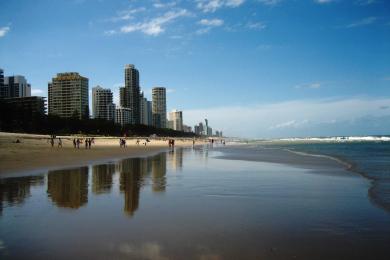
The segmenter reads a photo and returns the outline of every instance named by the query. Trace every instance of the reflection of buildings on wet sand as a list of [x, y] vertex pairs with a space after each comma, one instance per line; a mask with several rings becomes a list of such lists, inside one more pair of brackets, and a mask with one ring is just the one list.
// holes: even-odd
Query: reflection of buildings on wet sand
[[171, 166], [173, 170], [177, 171], [181, 171], [183, 167], [183, 149], [181, 148], [176, 148], [178, 149], [171, 150], [168, 155], [169, 157], [169, 161], [171, 162]]
[[121, 160], [118, 165], [118, 169], [120, 173], [120, 191], [124, 193], [125, 203], [124, 210], [128, 215], [132, 216], [138, 208], [139, 204], [140, 189], [141, 183], [141, 174], [140, 170], [141, 160], [140, 158], [134, 158], [130, 159]]
[[153, 191], [157, 192], [161, 192], [165, 191], [166, 182], [165, 178], [166, 170], [166, 154], [164, 153], [152, 157], [144, 158], [133, 158], [122, 160], [116, 166], [116, 170], [120, 173], [120, 178], [119, 182], [120, 186], [120, 190], [124, 195], [124, 210], [128, 215], [132, 216], [139, 206], [140, 192], [141, 187], [146, 184], [147, 179], [151, 174]]
[[98, 165], [92, 166], [92, 192], [95, 194], [109, 193], [111, 191], [113, 180], [113, 175], [115, 172], [115, 165], [113, 164], [101, 164], [103, 165]]
[[47, 191], [48, 195], [55, 204], [60, 207], [77, 208], [87, 203], [88, 199], [88, 167], [82, 167], [69, 170], [63, 170], [49, 171], [48, 176], [48, 187]]
[[0, 214], [2, 213], [3, 207], [3, 203], [5, 202], [11, 205], [23, 203], [25, 199], [31, 196], [30, 188], [33, 186], [44, 185], [44, 176], [28, 176], [24, 177], [10, 178], [0, 179]]
[[167, 158], [166, 157], [166, 153], [162, 153], [152, 157], [152, 188], [154, 192], [164, 192], [166, 188], [166, 176], [165, 178], [166, 172], [166, 162]]

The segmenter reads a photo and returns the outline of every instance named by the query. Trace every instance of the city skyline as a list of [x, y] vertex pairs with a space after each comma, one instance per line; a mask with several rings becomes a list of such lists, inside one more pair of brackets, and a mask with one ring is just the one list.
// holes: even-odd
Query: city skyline
[[[147, 98], [151, 100], [151, 87], [164, 85], [167, 89], [167, 111], [177, 108], [185, 112], [185, 122], [193, 126], [206, 116], [228, 136], [255, 137], [273, 137], [335, 135], [358, 135], [385, 134], [390, 131], [390, 98], [388, 91], [390, 80], [390, 33], [389, 4], [384, 1], [317, 1], [313, 0], [291, 1], [233, 0], [205, 1], [118, 1], [114, 3], [107, 1], [80, 0], [72, 1], [1, 2], [0, 21], [0, 58], [3, 71], [25, 76], [31, 85], [33, 94], [46, 96], [45, 87], [50, 77], [60, 71], [76, 71], [89, 78], [91, 87], [98, 85], [112, 90], [117, 103], [119, 85], [124, 86], [122, 71], [123, 64], [134, 63], [142, 73], [140, 86]], [[37, 10], [47, 10], [47, 14], [42, 18]], [[11, 15], [16, 7], [19, 12], [18, 18]]]

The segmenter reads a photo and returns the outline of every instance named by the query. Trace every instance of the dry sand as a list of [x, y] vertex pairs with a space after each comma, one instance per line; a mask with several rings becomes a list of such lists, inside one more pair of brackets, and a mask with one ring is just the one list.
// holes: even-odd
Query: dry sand
[[[168, 148], [168, 140], [163, 140], [151, 139], [147, 146], [143, 145], [145, 138], [139, 138], [141, 145], [136, 145], [137, 138], [126, 138], [126, 148], [119, 148], [119, 137], [96, 137], [91, 149], [85, 149], [84, 143], [80, 144], [80, 149], [74, 149], [72, 139], [78, 136], [56, 136], [61, 137], [63, 144], [62, 148], [58, 148], [58, 139], [55, 139], [55, 145], [51, 148], [48, 135], [38, 135], [0, 132], [0, 174], [9, 173], [33, 171], [41, 169], [48, 169], [59, 168], [67, 166], [77, 166], [103, 160], [115, 159], [133, 157], [143, 157], [167, 150]], [[192, 146], [192, 139], [175, 138], [175, 146]], [[196, 140], [197, 145], [203, 144], [204, 140]], [[79, 136], [79, 138], [85, 138], [85, 136]], [[20, 143], [14, 142], [19, 139]]]

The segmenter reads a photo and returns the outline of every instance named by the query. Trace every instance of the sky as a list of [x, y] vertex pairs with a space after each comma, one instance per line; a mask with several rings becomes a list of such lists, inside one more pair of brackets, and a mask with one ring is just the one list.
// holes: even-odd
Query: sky
[[154, 0], [0, 0], [0, 65], [6, 75], [24, 75], [32, 86], [32, 94], [47, 96], [47, 83], [59, 72], [75, 71], [88, 78], [90, 89], [97, 85], [112, 89], [117, 104], [119, 88], [124, 84], [124, 64], [134, 64], [139, 71], [141, 88], [150, 100], [152, 87], [162, 86], [167, 88], [167, 110], [178, 109], [183, 111], [184, 123], [191, 126], [207, 118], [214, 130], [221, 130], [228, 136], [259, 138], [350, 135], [377, 135], [390, 134], [390, 2], [386, 0], [176, 0], [170, 1]]

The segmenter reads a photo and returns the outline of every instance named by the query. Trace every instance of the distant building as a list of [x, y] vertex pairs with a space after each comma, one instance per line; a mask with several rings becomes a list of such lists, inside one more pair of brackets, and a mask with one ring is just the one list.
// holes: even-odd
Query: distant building
[[24, 76], [19, 76], [21, 75], [14, 76], [4, 77], [3, 73], [0, 73], [1, 74], [2, 74], [3, 79], [3, 83], [2, 83], [0, 92], [0, 96], [6, 98], [23, 97], [27, 97], [31, 96], [31, 87], [28, 83]]
[[151, 126], [153, 125], [152, 107], [152, 101], [147, 101], [147, 105], [148, 117], [148, 125]]
[[7, 98], [3, 98], [2, 101], [3, 102], [11, 106], [15, 109], [22, 112], [26, 115], [30, 115], [31, 117], [35, 115], [42, 116], [44, 115], [46, 111], [45, 102], [45, 97], [31, 96], [29, 97], [21, 97]]
[[4, 86], [4, 73], [3, 69], [0, 68], [0, 97], [5, 97], [5, 94], [3, 94], [3, 91], [5, 91]]
[[152, 107], [153, 125], [158, 128], [166, 128], [167, 126], [167, 122], [166, 124], [167, 119], [166, 110], [166, 89], [163, 87], [156, 87], [152, 89]]
[[141, 92], [140, 95], [140, 124], [147, 125], [151, 125], [151, 120], [152, 122], [151, 116], [152, 118], [151, 103], [144, 96], [143, 92]]
[[195, 134], [200, 135], [205, 135], [205, 130], [204, 126], [202, 122], [198, 123], [200, 124], [194, 126], [194, 130]]
[[214, 135], [212, 133], [212, 128], [211, 127], [207, 127], [207, 134], [205, 135], [210, 136]]
[[96, 119], [102, 119], [112, 121], [116, 120], [115, 119], [115, 106], [113, 103], [113, 94], [111, 90], [109, 89], [105, 89], [99, 86], [95, 86], [97, 87], [92, 88], [92, 105], [93, 117]]
[[184, 125], [183, 126], [183, 131], [187, 133], [188, 133], [192, 132], [192, 128], [190, 126]]
[[173, 129], [174, 131], [174, 124], [172, 120], [167, 120], [167, 128], [169, 129]]
[[52, 80], [48, 85], [48, 109], [49, 115], [56, 115], [65, 118], [69, 118], [74, 117], [82, 119], [85, 118], [89, 118], [89, 113], [88, 78], [82, 76], [75, 72], [69, 72], [67, 73], [58, 73]]
[[115, 123], [120, 124], [123, 126], [129, 124], [133, 124], [132, 118], [133, 118], [132, 114], [132, 110], [129, 108], [117, 107], [116, 110]]
[[170, 128], [177, 131], [183, 131], [183, 115], [182, 111], [175, 110], [169, 113], [169, 121], [173, 122], [172, 123], [172, 127], [168, 127]]
[[132, 122], [135, 124], [140, 124], [140, 97], [139, 92], [140, 94], [139, 77], [139, 72], [132, 63], [125, 66], [125, 86], [120, 88], [120, 106], [124, 108], [130, 108], [132, 111]]

